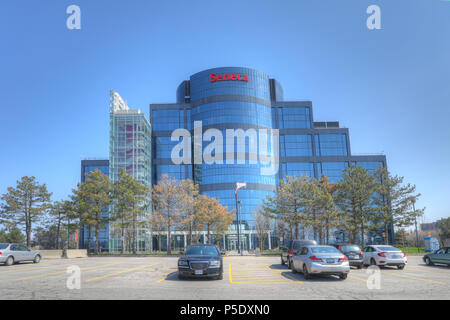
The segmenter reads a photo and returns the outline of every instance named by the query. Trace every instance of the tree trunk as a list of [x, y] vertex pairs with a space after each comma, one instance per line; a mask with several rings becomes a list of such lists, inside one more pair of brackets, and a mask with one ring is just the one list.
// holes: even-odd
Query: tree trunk
[[121, 254], [124, 254], [125, 248], [125, 231], [123, 226], [125, 225], [122, 222], [121, 231]]
[[389, 224], [385, 223], [385, 244], [388, 245], [389, 243], [389, 236], [388, 229], [388, 225]]
[[364, 248], [365, 244], [365, 237], [364, 232], [365, 234], [364, 230], [365, 232], [363, 224], [361, 224], [361, 243]]
[[210, 224], [208, 224], [207, 227], [207, 235], [208, 239], [207, 244], [210, 244]]
[[61, 222], [60, 217], [58, 217], [57, 232], [55, 247], [57, 249], [59, 249], [59, 245], [60, 231], [60, 226]]
[[295, 240], [298, 240], [299, 232], [299, 225], [297, 222], [295, 225]]
[[134, 213], [133, 216], [133, 231], [132, 229], [133, 241], [132, 247], [133, 245], [133, 254], [136, 254], [137, 248], [137, 238], [136, 231], [137, 233], [136, 226], [136, 217]]
[[95, 254], [98, 254], [98, 250], [99, 246], [98, 238], [99, 234], [98, 225], [96, 225], [95, 230], [95, 246], [94, 250]]
[[168, 236], [167, 243], [167, 254], [170, 255], [171, 253], [171, 229], [170, 231], [171, 227], [169, 223], [168, 225], [168, 231], [167, 238]]
[[91, 249], [91, 226], [89, 226], [88, 229], [88, 244], [87, 248], [88, 250], [88, 254], [90, 253]]

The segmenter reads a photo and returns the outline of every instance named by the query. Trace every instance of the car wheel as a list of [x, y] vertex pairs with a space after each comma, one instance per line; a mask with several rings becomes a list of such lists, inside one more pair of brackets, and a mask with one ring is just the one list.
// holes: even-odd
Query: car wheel
[[396, 267], [400, 270], [404, 269], [405, 265], [399, 265]]
[[283, 265], [287, 264], [286, 263], [281, 256], [281, 264]]
[[341, 274], [340, 273], [339, 278], [343, 280], [347, 279], [347, 276], [349, 275], [345, 274]]
[[426, 264], [431, 266], [432, 264], [433, 266], [433, 263], [429, 257], [427, 257], [426, 256], [425, 261]]
[[310, 279], [311, 277], [307, 269], [306, 265], [303, 265], [303, 275], [306, 280]]
[[372, 266], [376, 266], [377, 265], [375, 259], [372, 258], [370, 261], [370, 265]]
[[10, 266], [14, 264], [14, 258], [10, 256], [11, 257], [8, 257], [5, 263], [5, 265]]
[[357, 268], [358, 269], [362, 269], [362, 265], [358, 265]]
[[216, 278], [219, 280], [223, 280], [223, 272], [221, 272], [219, 276]]
[[292, 266], [292, 273], [297, 273], [297, 271], [293, 265]]
[[178, 274], [178, 279], [181, 280], [186, 280], [186, 277], [184, 275]]
[[288, 260], [287, 265], [288, 269], [292, 269], [292, 264], [290, 259], [288, 257]]
[[40, 255], [36, 255], [33, 261], [33, 263], [39, 263], [41, 259]]

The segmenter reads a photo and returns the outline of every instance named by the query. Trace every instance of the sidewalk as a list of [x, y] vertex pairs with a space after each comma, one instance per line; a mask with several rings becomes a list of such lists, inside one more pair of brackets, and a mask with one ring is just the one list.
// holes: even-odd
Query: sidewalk
[[[234, 251], [229, 251], [227, 252], [227, 256], [240, 256], [240, 255], [237, 250], [232, 250]], [[250, 254], [248, 251], [244, 250], [242, 253], [243, 256], [254, 256], [254, 254]]]

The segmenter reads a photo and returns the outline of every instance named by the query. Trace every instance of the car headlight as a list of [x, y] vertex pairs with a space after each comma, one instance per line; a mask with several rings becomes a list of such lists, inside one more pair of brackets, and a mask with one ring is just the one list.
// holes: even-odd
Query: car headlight
[[179, 266], [187, 266], [188, 265], [188, 261], [186, 260], [179, 260], [178, 263]]
[[221, 261], [219, 260], [213, 260], [211, 261], [210, 262], [210, 266], [213, 267], [220, 267]]

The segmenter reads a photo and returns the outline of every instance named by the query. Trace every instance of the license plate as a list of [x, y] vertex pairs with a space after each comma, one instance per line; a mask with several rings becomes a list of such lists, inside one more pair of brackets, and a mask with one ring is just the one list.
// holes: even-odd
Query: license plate
[[399, 255], [394, 255], [390, 257], [394, 259], [399, 259], [403, 257]]
[[327, 261], [326, 259], [327, 263], [335, 263], [335, 259], [327, 259]]
[[202, 275], [203, 274], [203, 270], [195, 270], [195, 275]]

